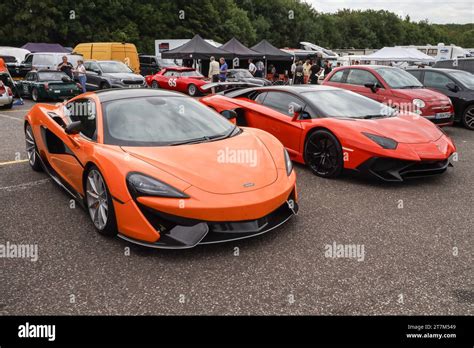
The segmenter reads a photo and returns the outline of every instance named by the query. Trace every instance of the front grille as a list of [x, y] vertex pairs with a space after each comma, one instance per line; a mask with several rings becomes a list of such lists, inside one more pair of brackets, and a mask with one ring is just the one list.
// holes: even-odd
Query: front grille
[[133, 85], [141, 85], [143, 84], [143, 80], [124, 80], [122, 81], [124, 84]]
[[406, 179], [438, 175], [444, 173], [449, 165], [449, 160], [415, 162], [386, 158], [373, 158], [358, 168], [363, 172], [366, 167], [370, 173], [383, 180], [388, 181], [402, 181]]

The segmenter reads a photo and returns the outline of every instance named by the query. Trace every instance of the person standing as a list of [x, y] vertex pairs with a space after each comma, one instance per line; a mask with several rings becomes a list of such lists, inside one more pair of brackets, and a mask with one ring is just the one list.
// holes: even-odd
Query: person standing
[[318, 80], [322, 69], [320, 65], [316, 63], [312, 65], [310, 69], [310, 83], [313, 84], [318, 84]]
[[265, 68], [264, 64], [260, 59], [256, 64], [256, 70], [255, 77], [263, 78], [262, 77], [264, 76], [264, 72]]
[[224, 82], [226, 81], [226, 77], [228, 68], [228, 66], [224, 58], [222, 56], [219, 61], [220, 61], [220, 69], [219, 80], [220, 82]]
[[294, 80], [294, 85], [303, 84], [304, 82], [304, 70], [302, 61], [298, 61], [298, 62], [295, 69]]
[[304, 64], [303, 63], [304, 77], [304, 84], [306, 84], [308, 83], [311, 72], [310, 70], [312, 65], [310, 60], [306, 60]]
[[248, 71], [254, 76], [256, 75], [257, 69], [255, 64], [254, 64], [252, 59], [250, 59], [248, 60], [249, 66]]
[[77, 77], [82, 88], [82, 92], [84, 93], [87, 91], [86, 88], [86, 84], [87, 78], [86, 73], [86, 69], [82, 60], [78, 60], [76, 69], [74, 71], [77, 75]]
[[324, 70], [324, 75], [325, 77], [329, 75], [331, 72], [332, 71], [331, 64], [329, 61], [325, 61]]
[[72, 79], [73, 77], [72, 70], [74, 69], [73, 65], [69, 62], [67, 56], [63, 56], [62, 58], [62, 62], [58, 65], [58, 70], [59, 70], [65, 73]]
[[219, 62], [218, 62], [214, 59], [216, 58], [212, 56], [210, 57], [210, 61], [208, 77], [212, 82], [219, 82], [219, 77], [220, 69]]
[[296, 59], [294, 59], [290, 69], [290, 82], [291, 84], [294, 80], [295, 73], [296, 69]]

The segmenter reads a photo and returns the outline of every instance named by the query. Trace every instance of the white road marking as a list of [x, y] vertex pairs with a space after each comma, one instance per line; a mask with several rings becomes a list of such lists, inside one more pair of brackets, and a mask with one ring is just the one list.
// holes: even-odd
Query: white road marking
[[21, 112], [19, 111], [23, 112], [26, 112], [30, 110], [31, 109], [12, 109], [8, 110], [3, 110], [2, 112], [8, 113]]
[[28, 159], [22, 159], [24, 160], [19, 160], [3, 162], [0, 162], [0, 166], [15, 164], [21, 163], [28, 162]]
[[18, 118], [10, 116], [4, 114], [0, 114], [0, 118], [1, 117], [14, 120], [21, 122], [24, 122], [23, 118]]
[[16, 185], [3, 187], [0, 187], [0, 191], [12, 192], [13, 191], [24, 190], [33, 187], [41, 185], [51, 181], [51, 179], [43, 179], [41, 180], [34, 181], [32, 182], [24, 183]]

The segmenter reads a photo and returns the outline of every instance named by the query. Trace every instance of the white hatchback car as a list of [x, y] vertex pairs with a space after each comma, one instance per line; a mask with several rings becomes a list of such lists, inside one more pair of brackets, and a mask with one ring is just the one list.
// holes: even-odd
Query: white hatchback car
[[12, 108], [13, 104], [13, 94], [11, 88], [7, 86], [0, 80], [0, 107], [3, 107], [8, 109]]

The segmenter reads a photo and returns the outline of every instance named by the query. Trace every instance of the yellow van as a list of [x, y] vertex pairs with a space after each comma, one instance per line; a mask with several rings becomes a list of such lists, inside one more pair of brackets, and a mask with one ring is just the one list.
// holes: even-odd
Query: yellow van
[[120, 61], [128, 65], [135, 73], [140, 74], [140, 66], [137, 49], [135, 45], [131, 43], [107, 42], [98, 42], [96, 43], [80, 43], [74, 48], [74, 52], [78, 53], [83, 55], [84, 59], [103, 60], [111, 60]]

